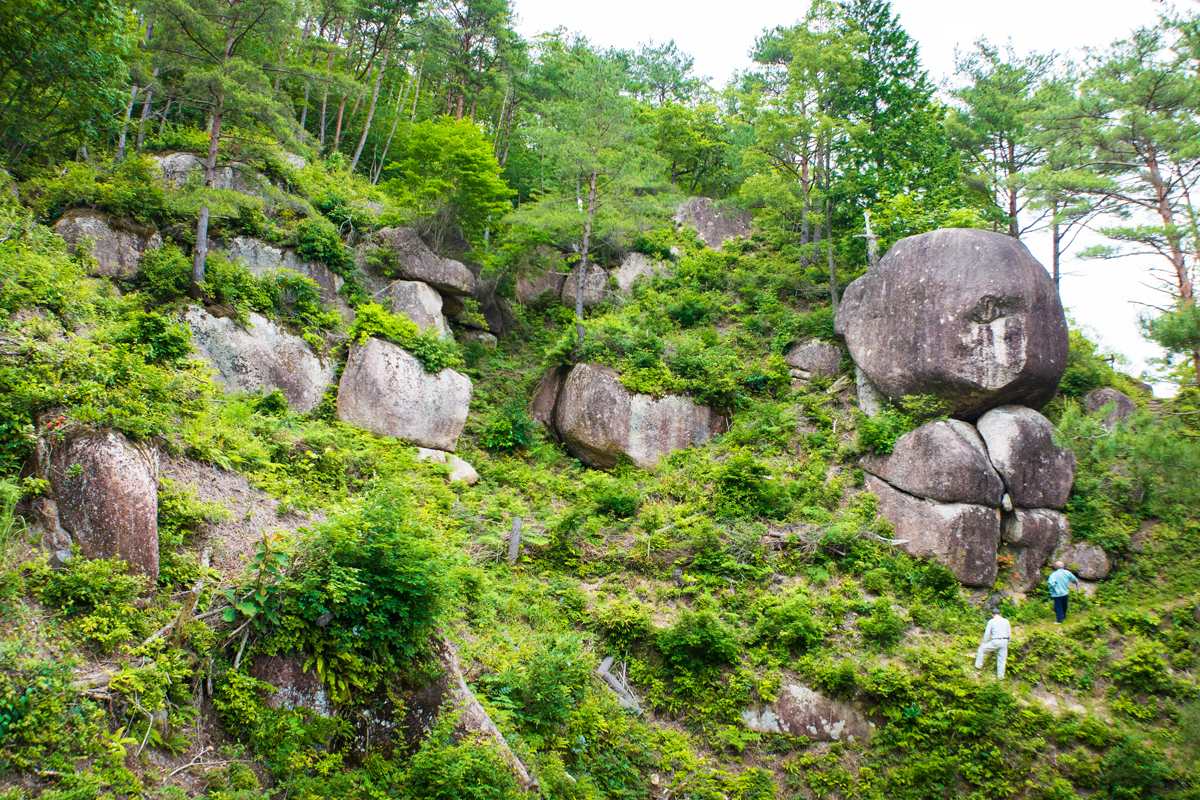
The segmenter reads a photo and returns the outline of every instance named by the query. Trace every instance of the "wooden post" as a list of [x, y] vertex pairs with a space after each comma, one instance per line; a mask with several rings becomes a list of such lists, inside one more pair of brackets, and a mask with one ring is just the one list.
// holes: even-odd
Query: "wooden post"
[[509, 540], [507, 561], [511, 565], [516, 563], [519, 557], [520, 551], [520, 540], [522, 521], [520, 517], [514, 518]]

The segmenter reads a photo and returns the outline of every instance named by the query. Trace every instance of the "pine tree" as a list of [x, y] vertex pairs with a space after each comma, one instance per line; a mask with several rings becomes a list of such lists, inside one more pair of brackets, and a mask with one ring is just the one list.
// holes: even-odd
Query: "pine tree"
[[[212, 188], [222, 136], [228, 124], [239, 123], [268, 132], [280, 138], [290, 138], [296, 128], [289, 99], [276, 87], [272, 72], [279, 70], [279, 52], [294, 29], [295, 6], [287, 0], [155, 0], [152, 10], [157, 28], [152, 47], [162, 67], [178, 72], [182, 77], [178, 90], [181, 102], [204, 109], [208, 120], [208, 145], [204, 168], [204, 185]], [[200, 284], [204, 283], [209, 208], [206, 203], [200, 207], [192, 272], [193, 295], [199, 298]]]

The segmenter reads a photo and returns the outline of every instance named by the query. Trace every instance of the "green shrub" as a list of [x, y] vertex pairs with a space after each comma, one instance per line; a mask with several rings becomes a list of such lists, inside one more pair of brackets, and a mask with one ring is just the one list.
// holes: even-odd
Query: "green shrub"
[[828, 625], [813, 614], [813, 605], [808, 598], [801, 596], [794, 596], [767, 610], [755, 631], [757, 641], [779, 646], [793, 652], [806, 652], [820, 645], [828, 634]]
[[1157, 693], [1168, 692], [1172, 687], [1165, 647], [1159, 642], [1139, 638], [1134, 641], [1122, 660], [1113, 663], [1110, 673], [1114, 683], [1136, 692]]
[[336, 228], [328, 220], [318, 217], [309, 217], [296, 225], [296, 252], [301, 258], [323, 262], [332, 272], [345, 276], [353, 266], [353, 261]]
[[615, 519], [627, 519], [636, 515], [641, 505], [641, 497], [638, 491], [628, 488], [618, 482], [613, 482], [600, 489], [595, 498], [595, 505], [596, 513], [607, 515]]
[[514, 718], [526, 730], [549, 736], [565, 724], [570, 713], [586, 695], [594, 664], [584, 649], [581, 637], [573, 634], [540, 637], [519, 661], [497, 674], [481, 678], [480, 683], [490, 696], [502, 704], [511, 707]]
[[172, 322], [160, 314], [152, 312], [136, 312], [125, 326], [114, 336], [113, 341], [141, 346], [147, 363], [156, 364], [177, 365], [192, 352], [191, 333], [189, 328], [181, 324]]
[[760, 462], [748, 450], [735, 450], [715, 470], [714, 481], [713, 508], [720, 517], [739, 517], [774, 516], [783, 510], [784, 498], [778, 490], [768, 467]]
[[870, 617], [860, 617], [857, 623], [865, 638], [885, 646], [890, 646], [898, 642], [902, 637], [907, 627], [905, 620], [893, 611], [889, 600], [885, 598], [879, 598], [873, 603]]
[[146, 251], [139, 264], [136, 285], [158, 303], [165, 303], [185, 296], [190, 289], [192, 264], [173, 242], [167, 242], [160, 246]]
[[817, 662], [812, 665], [813, 678], [818, 687], [833, 697], [842, 698], [851, 698], [855, 693], [859, 682], [854, 662], [848, 658], [835, 662], [825, 660]]
[[886, 409], [871, 417], [863, 417], [858, 420], [857, 437], [858, 448], [862, 451], [878, 454], [890, 454], [897, 440], [912, 429], [911, 420], [902, 412], [892, 409]]
[[649, 607], [642, 603], [635, 601], [616, 601], [598, 609], [596, 614], [597, 626], [617, 650], [624, 651], [634, 642], [649, 638], [654, 630]]
[[675, 625], [661, 632], [658, 637], [658, 646], [668, 660], [678, 668], [686, 669], [699, 666], [709, 666], [731, 663], [737, 659], [739, 648], [735, 635], [710, 611], [691, 612], [685, 611]]
[[80, 639], [92, 642], [102, 652], [109, 653], [132, 636], [138, 627], [138, 615], [133, 606], [134, 600], [147, 584], [144, 576], [128, 573], [129, 564], [118, 558], [107, 560], [88, 560], [77, 555], [61, 570], [50, 572], [39, 592], [43, 601], [61, 608], [67, 614], [67, 626], [70, 633]]
[[404, 797], [413, 800], [516, 800], [521, 796], [512, 771], [493, 747], [482, 746], [469, 738], [455, 744], [452, 715], [447, 715], [426, 739], [417, 753], [413, 756], [406, 775]]
[[480, 445], [488, 450], [509, 452], [526, 447], [533, 442], [536, 422], [528, 415], [524, 402], [515, 399], [509, 403], [494, 417], [492, 422], [480, 436]]
[[420, 361], [427, 372], [435, 373], [445, 369], [460, 369], [464, 364], [457, 344], [451, 340], [442, 339], [438, 331], [432, 328], [420, 334], [417, 326], [404, 316], [397, 315], [376, 303], [366, 303], [356, 308], [356, 318], [350, 329], [349, 337], [352, 342], [362, 344], [372, 337], [384, 339], [404, 348]]
[[[361, 665], [346, 663], [341, 654], [349, 654], [377, 665], [351, 677], [364, 682], [377, 680], [382, 671], [402, 666], [423, 651], [434, 626], [452, 598], [447, 552], [407, 488], [386, 482], [340, 515], [315, 528], [302, 547], [304, 562], [289, 590], [285, 613], [307, 624], [300, 639], [310, 647], [319, 671], [331, 684], [343, 667], [358, 671]], [[317, 618], [330, 613], [323, 628], [316, 625]], [[369, 684], [357, 688], [369, 692]]]

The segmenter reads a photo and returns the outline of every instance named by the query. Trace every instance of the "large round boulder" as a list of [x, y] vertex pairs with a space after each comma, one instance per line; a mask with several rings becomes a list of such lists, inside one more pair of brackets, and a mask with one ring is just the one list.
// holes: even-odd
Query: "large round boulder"
[[107, 432], [76, 434], [54, 447], [50, 455], [50, 481], [55, 497], [59, 522], [78, 547], [81, 556], [88, 559], [120, 558], [145, 575], [153, 585], [159, 575], [159, 550], [157, 520], [158, 490], [157, 460], [152, 452], [130, 443], [121, 433]]
[[1001, 479], [991, 464], [983, 441], [972, 425], [958, 420], [942, 420], [925, 424], [898, 439], [890, 455], [865, 457], [861, 464], [864, 469], [904, 492], [923, 498], [944, 502], [999, 506], [1004, 489]]
[[190, 327], [196, 352], [214, 368], [217, 380], [229, 391], [280, 391], [293, 409], [301, 413], [308, 413], [320, 402], [328, 386], [336, 381], [333, 360], [322, 360], [301, 337], [288, 332], [270, 320], [256, 313], [249, 313], [248, 327], [241, 326], [233, 319], [216, 317], [197, 306], [189, 306], [184, 315], [185, 322]]
[[419, 331], [424, 332], [432, 327], [444, 339], [453, 339], [453, 333], [443, 314], [443, 301], [441, 295], [426, 283], [419, 281], [409, 281], [397, 280], [388, 289], [392, 312], [396, 314], [403, 314], [418, 327]]
[[621, 385], [618, 374], [608, 367], [592, 364], [579, 364], [574, 367], [563, 381], [554, 405], [554, 427], [570, 451], [588, 466], [603, 469], [614, 468], [620, 456], [626, 455], [640, 468], [651, 468], [664, 454], [704, 442], [726, 430], [728, 422], [707, 406], [696, 404], [689, 398], [670, 395], [657, 399], [648, 395], [631, 393]]
[[1003, 234], [971, 229], [946, 229], [905, 238], [893, 245], [881, 262], [846, 288], [835, 321], [836, 330], [845, 336], [851, 355], [877, 388], [896, 402], [909, 395], [933, 395], [945, 403], [951, 416], [971, 421], [993, 408], [1014, 402], [1039, 408], [1053, 398], [1067, 363], [1068, 329], [1058, 292], [1048, 273], [1019, 240]]
[[371, 337], [365, 344], [352, 346], [339, 386], [337, 401], [338, 416], [344, 422], [370, 431], [378, 435], [407, 440], [420, 447], [454, 452], [468, 414], [473, 387], [469, 378], [448, 368], [432, 374], [427, 372], [417, 358], [395, 344]]
[[1054, 444], [1055, 426], [1039, 413], [1027, 407], [1011, 405], [990, 410], [978, 420], [977, 427], [987, 447], [990, 460], [1003, 479], [1014, 504], [1022, 508], [1037, 508], [1064, 509], [1073, 484], [1076, 461], [1073, 453]]
[[974, 504], [935, 502], [904, 493], [872, 475], [866, 475], [866, 488], [878, 497], [880, 514], [892, 524], [898, 547], [914, 557], [934, 559], [952, 571], [961, 584], [986, 588], [994, 583], [997, 573], [997, 558], [1000, 536], [1000, 509]]
[[1133, 399], [1127, 395], [1111, 387], [1102, 387], [1089, 392], [1084, 398], [1084, 405], [1088, 414], [1095, 414], [1108, 407], [1108, 412], [1105, 416], [1105, 425], [1112, 428], [1116, 423], [1128, 420], [1137, 410]]

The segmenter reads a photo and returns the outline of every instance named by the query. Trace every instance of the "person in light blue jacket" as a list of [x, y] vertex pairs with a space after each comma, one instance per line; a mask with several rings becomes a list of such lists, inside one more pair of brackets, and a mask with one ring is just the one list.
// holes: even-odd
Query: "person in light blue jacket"
[[1070, 585], [1075, 584], [1076, 591], [1080, 591], [1078, 580], [1074, 574], [1065, 568], [1064, 561], [1055, 561], [1055, 571], [1050, 574], [1048, 581], [1050, 595], [1053, 600], [1056, 619], [1056, 624], [1061, 624], [1067, 614]]

